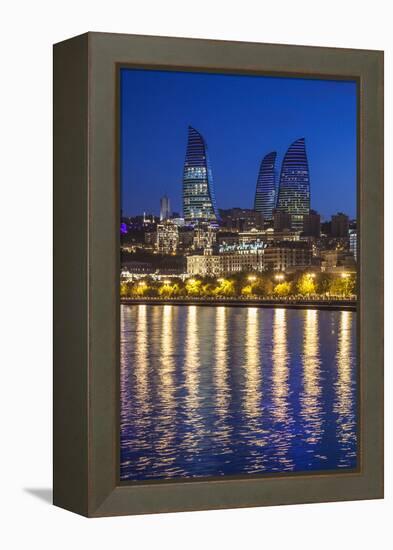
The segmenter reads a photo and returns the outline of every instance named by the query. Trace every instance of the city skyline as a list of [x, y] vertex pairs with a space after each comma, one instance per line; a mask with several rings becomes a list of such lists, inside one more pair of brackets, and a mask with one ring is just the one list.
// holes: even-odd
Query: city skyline
[[[355, 82], [344, 82], [265, 77], [253, 77], [124, 69], [122, 73], [122, 134], [121, 171], [123, 215], [135, 216], [144, 212], [157, 215], [160, 198], [165, 195], [170, 198], [173, 211], [182, 213], [182, 188], [188, 126], [194, 127], [208, 144], [218, 209], [237, 207], [254, 208], [255, 188], [262, 159], [272, 151], [277, 151], [276, 167], [278, 174], [289, 145], [304, 135], [306, 139], [311, 181], [311, 207], [321, 213], [325, 220], [338, 211], [344, 211], [352, 218], [356, 216], [356, 89]], [[238, 96], [237, 110], [224, 113], [234, 95]], [[165, 123], [172, 114], [176, 115], [170, 125]], [[269, 117], [266, 113], [266, 102], [271, 107]], [[273, 102], [269, 89], [278, 96]], [[136, 109], [142, 100], [145, 109]], [[222, 99], [222, 104], [217, 105], [218, 93]], [[260, 124], [261, 130], [256, 132], [255, 127]], [[258, 105], [257, 96], [264, 106]], [[204, 94], [199, 93], [204, 84]], [[247, 129], [248, 139], [243, 139]], [[214, 103], [217, 108], [212, 115]], [[310, 112], [305, 116], [306, 106]], [[263, 88], [266, 95], [260, 95]], [[159, 108], [161, 115], [156, 117]]]

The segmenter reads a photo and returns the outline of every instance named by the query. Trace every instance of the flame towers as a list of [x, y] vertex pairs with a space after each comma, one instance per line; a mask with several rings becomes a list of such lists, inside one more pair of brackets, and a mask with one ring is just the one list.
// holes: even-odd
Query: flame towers
[[289, 213], [291, 216], [291, 221], [293, 229], [302, 229], [303, 223], [303, 216], [309, 213], [310, 207], [310, 185], [309, 170], [304, 138], [300, 138], [291, 144], [286, 153], [282, 164], [277, 205], [277, 210]]
[[269, 220], [273, 219], [273, 211], [276, 206], [276, 177], [275, 164], [277, 153], [275, 152], [271, 152], [262, 159], [258, 176], [254, 204], [254, 210], [263, 214], [264, 219]]
[[183, 210], [185, 221], [190, 222], [202, 221], [211, 222], [217, 221], [217, 211], [213, 186], [213, 178], [208, 156], [207, 145], [201, 134], [189, 125], [188, 130], [188, 139], [183, 176]]

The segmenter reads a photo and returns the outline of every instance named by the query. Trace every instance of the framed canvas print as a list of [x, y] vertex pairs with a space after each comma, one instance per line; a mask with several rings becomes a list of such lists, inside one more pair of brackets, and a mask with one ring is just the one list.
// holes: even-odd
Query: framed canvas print
[[89, 517], [375, 498], [383, 497], [383, 53], [374, 51], [288, 46], [97, 33], [87, 33], [54, 46], [54, 504]]

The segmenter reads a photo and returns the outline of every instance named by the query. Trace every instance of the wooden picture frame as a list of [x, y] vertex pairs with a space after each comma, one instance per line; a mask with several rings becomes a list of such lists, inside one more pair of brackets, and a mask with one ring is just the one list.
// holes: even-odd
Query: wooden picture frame
[[[363, 499], [383, 498], [383, 52], [373, 51], [98, 33], [88, 33], [54, 45], [54, 442], [54, 504], [89, 517]], [[117, 80], [120, 66], [128, 66], [252, 74], [268, 74], [357, 80], [359, 93], [358, 122], [358, 210], [360, 246], [359, 283], [360, 288], [358, 341], [360, 362], [360, 466], [357, 472], [240, 477], [236, 479], [190, 480], [127, 485], [119, 481], [119, 240], [118, 229], [120, 220], [118, 162]]]

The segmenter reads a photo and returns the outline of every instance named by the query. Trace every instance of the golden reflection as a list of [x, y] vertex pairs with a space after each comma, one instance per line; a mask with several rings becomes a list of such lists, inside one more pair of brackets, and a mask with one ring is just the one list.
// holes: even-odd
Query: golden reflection
[[185, 440], [186, 448], [192, 449], [198, 447], [198, 440], [201, 434], [202, 428], [201, 424], [202, 420], [198, 412], [200, 400], [199, 392], [200, 376], [200, 356], [199, 341], [198, 318], [198, 306], [191, 305], [187, 307], [186, 335], [185, 350], [185, 362], [184, 367], [185, 385], [187, 393], [185, 399], [187, 420], [190, 430], [185, 436]]
[[138, 416], [142, 421], [147, 418], [147, 414], [149, 409], [148, 367], [148, 334], [147, 311], [147, 305], [139, 305], [137, 312], [136, 341], [136, 354], [137, 360], [135, 363], [135, 378], [136, 382], [135, 395], [137, 405], [141, 412]]
[[273, 409], [272, 413], [276, 424], [274, 428], [273, 438], [277, 451], [276, 455], [281, 468], [284, 470], [293, 470], [293, 459], [288, 458], [288, 454], [292, 437], [290, 426], [294, 421], [293, 416], [289, 408], [289, 356], [287, 346], [287, 310], [279, 308], [274, 309], [273, 332], [273, 347], [272, 358], [273, 362], [272, 369], [272, 391]]
[[320, 440], [322, 423], [320, 396], [321, 396], [320, 373], [319, 342], [319, 312], [316, 310], [306, 310], [305, 315], [303, 346], [303, 391], [300, 398], [301, 406], [301, 414], [305, 423], [306, 441], [311, 444], [315, 444]]
[[229, 442], [229, 431], [227, 422], [227, 418], [229, 410], [229, 401], [230, 391], [228, 379], [228, 352], [227, 348], [228, 344], [227, 323], [227, 309], [224, 307], [216, 307], [216, 319], [215, 342], [216, 355], [214, 375], [216, 390], [216, 408], [219, 419], [217, 436], [223, 444]]
[[174, 462], [175, 458], [172, 447], [175, 434], [175, 412], [176, 404], [175, 391], [176, 389], [174, 375], [175, 368], [173, 335], [175, 331], [173, 316], [174, 309], [172, 305], [165, 305], [163, 308], [161, 334], [160, 359], [159, 364], [159, 378], [158, 391], [160, 402], [160, 412], [157, 429], [162, 434], [157, 443], [157, 449], [160, 454], [160, 462], [167, 464]]
[[247, 310], [246, 339], [245, 344], [246, 359], [245, 366], [245, 400], [244, 405], [246, 413], [249, 418], [255, 419], [259, 417], [260, 413], [260, 389], [261, 379], [259, 357], [259, 324], [258, 309], [250, 306]]
[[287, 322], [285, 309], [276, 308], [274, 311], [273, 332], [273, 391], [273, 397], [275, 405], [274, 410], [274, 415], [277, 421], [282, 422], [286, 421], [288, 405], [287, 401], [289, 389], [288, 386], [288, 374], [289, 376], [288, 365], [287, 336]]
[[338, 415], [338, 436], [340, 441], [345, 444], [353, 435], [353, 423], [351, 385], [351, 312], [343, 311], [340, 314], [337, 357], [337, 373], [335, 411]]
[[121, 312], [120, 327], [121, 331], [120, 344], [120, 366], [121, 388], [121, 404], [122, 414], [126, 414], [129, 408], [130, 394], [132, 391], [133, 384], [131, 371], [130, 358], [131, 353], [130, 352], [130, 332], [127, 330], [130, 323], [136, 322], [132, 315], [133, 310], [130, 308], [122, 307]]

